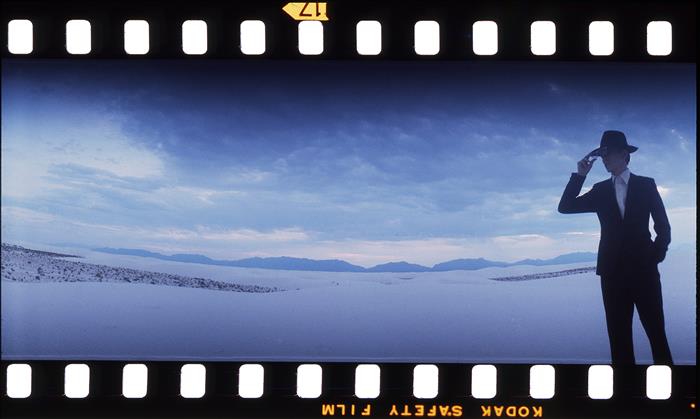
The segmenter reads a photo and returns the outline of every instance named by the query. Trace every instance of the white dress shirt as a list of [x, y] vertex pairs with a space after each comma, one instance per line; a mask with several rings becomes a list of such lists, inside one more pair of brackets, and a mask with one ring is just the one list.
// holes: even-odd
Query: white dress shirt
[[617, 203], [620, 211], [621, 217], [624, 218], [625, 210], [625, 203], [628, 189], [628, 185], [630, 176], [630, 172], [627, 167], [620, 175], [616, 176], [612, 176], [613, 185], [614, 185]]

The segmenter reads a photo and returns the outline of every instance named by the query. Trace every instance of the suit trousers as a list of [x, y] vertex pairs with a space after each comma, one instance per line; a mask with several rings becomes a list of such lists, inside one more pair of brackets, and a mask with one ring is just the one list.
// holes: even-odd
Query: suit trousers
[[660, 278], [658, 270], [642, 272], [621, 272], [615, 275], [601, 276], [601, 285], [613, 365], [631, 365], [635, 364], [632, 333], [633, 313], [636, 306], [640, 320], [650, 342], [654, 364], [672, 365], [672, 358], [665, 331]]

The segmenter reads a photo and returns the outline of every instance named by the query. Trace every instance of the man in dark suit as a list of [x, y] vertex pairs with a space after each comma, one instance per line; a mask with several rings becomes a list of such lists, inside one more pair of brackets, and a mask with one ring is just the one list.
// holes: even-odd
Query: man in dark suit
[[[658, 263], [664, 260], [670, 240], [670, 227], [663, 203], [653, 179], [632, 174], [627, 167], [631, 154], [638, 149], [628, 144], [625, 135], [619, 131], [605, 131], [602, 136], [600, 146], [578, 162], [577, 172], [572, 174], [559, 203], [558, 211], [565, 214], [595, 212], [600, 222], [601, 229], [596, 272], [601, 278], [601, 285], [613, 365], [630, 365], [635, 363], [632, 334], [633, 311], [636, 306], [642, 324], [649, 339], [655, 364], [672, 364], [672, 359], [665, 331]], [[593, 185], [591, 190], [578, 197], [585, 179], [597, 157], [602, 157], [606, 170], [612, 174], [611, 178]], [[648, 226], [650, 215], [653, 219], [656, 238], [652, 241]]]

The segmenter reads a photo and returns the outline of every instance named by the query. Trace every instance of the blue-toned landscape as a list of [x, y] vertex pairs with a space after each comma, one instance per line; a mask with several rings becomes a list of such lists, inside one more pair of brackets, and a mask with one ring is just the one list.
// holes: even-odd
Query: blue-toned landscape
[[190, 254], [165, 255], [140, 249], [126, 249], [99, 248], [91, 250], [99, 252], [120, 255], [138, 256], [180, 262], [223, 266], [246, 267], [255, 268], [331, 272], [424, 272], [431, 271], [436, 272], [454, 270], [474, 270], [489, 267], [500, 267], [520, 265], [531, 265], [535, 266], [554, 265], [579, 262], [594, 262], [597, 254], [586, 252], [572, 253], [545, 260], [539, 259], [526, 259], [510, 263], [498, 261], [487, 260], [483, 258], [471, 259], [460, 259], [443, 262], [430, 267], [404, 262], [391, 262], [366, 268], [340, 260], [319, 260], [285, 257], [250, 258], [238, 260], [215, 260], [202, 255]]
[[[556, 204], [577, 161], [598, 145], [603, 130], [620, 129], [639, 150], [631, 156], [630, 171], [655, 178], [671, 224], [671, 242], [667, 258], [660, 266], [668, 338], [676, 363], [695, 363], [696, 141], [695, 65], [617, 63], [392, 62], [140, 61], [15, 60], [2, 63], [1, 217], [2, 249], [2, 359], [258, 359], [399, 360], [608, 363], [609, 357], [599, 278], [594, 272], [600, 228], [595, 214], [559, 215]], [[652, 360], [644, 334], [635, 318], [635, 347], [640, 363]], [[598, 161], [586, 179], [583, 190], [610, 176]]]

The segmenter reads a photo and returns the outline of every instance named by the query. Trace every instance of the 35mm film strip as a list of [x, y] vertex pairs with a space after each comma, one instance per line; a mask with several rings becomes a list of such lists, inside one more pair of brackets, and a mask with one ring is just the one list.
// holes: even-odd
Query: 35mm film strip
[[352, 364], [340, 363], [308, 364], [278, 363], [248, 364], [224, 363], [189, 364], [168, 362], [151, 362], [146, 365], [111, 362], [90, 362], [83, 364], [40, 361], [28, 365], [3, 363], [13, 384], [5, 390], [11, 396], [4, 410], [13, 417], [59, 416], [83, 417], [95, 415], [115, 417], [347, 417], [692, 417], [695, 413], [695, 368], [657, 366], [613, 369], [609, 366], [559, 365], [527, 365], [401, 364]]
[[[5, 21], [13, 26], [22, 41], [3, 38], [3, 44], [11, 47], [3, 51], [3, 57], [22, 55], [46, 58], [123, 58], [146, 55], [150, 58], [251, 58], [255, 57], [300, 59], [309, 58], [340, 59], [428, 59], [583, 60], [694, 62], [696, 49], [695, 6], [692, 2], [675, 1], [668, 5], [651, 2], [590, 2], [584, 5], [573, 2], [540, 2], [525, 4], [514, 2], [472, 3], [467, 6], [448, 2], [384, 2], [359, 2], [347, 2], [231, 4], [177, 2], [166, 8], [156, 2], [104, 2], [98, 7], [85, 2], [42, 3], [40, 8], [29, 2], [9, 2], [4, 8]], [[3, 37], [12, 32], [3, 31]]]
[[146, 2], [13, 1], [2, 5], [2, 354], [0, 385], [4, 417], [696, 417], [696, 403], [696, 4], [690, 1], [380, 2]]

